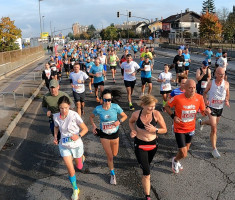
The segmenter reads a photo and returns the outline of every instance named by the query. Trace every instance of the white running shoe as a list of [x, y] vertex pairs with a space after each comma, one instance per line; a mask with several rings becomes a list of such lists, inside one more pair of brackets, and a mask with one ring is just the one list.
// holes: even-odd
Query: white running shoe
[[172, 160], [172, 169], [174, 173], [179, 173], [179, 166], [177, 161], [176, 163], [174, 159], [176, 158], [174, 157], [173, 157]]
[[201, 132], [203, 130], [204, 126], [202, 123], [202, 119], [199, 118], [197, 121], [198, 122], [198, 126]]
[[80, 191], [79, 189], [75, 189], [74, 191], [73, 189], [73, 193], [71, 197], [72, 200], [78, 200], [79, 199], [79, 195]]
[[215, 149], [212, 151], [212, 156], [215, 158], [220, 158], [221, 156], [218, 151], [219, 150]]
[[114, 185], [118, 184], [116, 182], [116, 176], [115, 175], [111, 175], [110, 182], [110, 184]]
[[177, 162], [179, 170], [183, 170], [183, 167], [179, 161]]

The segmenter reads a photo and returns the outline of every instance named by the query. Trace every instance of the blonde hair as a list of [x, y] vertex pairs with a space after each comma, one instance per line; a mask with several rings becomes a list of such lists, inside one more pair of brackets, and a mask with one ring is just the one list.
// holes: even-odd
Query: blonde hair
[[141, 97], [140, 98], [140, 102], [139, 104], [140, 106], [145, 105], [146, 106], [151, 104], [152, 103], [158, 103], [158, 101], [154, 96], [147, 94], [149, 95], [145, 95]]

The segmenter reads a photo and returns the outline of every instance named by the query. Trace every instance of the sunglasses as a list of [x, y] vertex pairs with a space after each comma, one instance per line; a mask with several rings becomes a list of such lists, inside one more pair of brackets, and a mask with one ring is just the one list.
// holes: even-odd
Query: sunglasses
[[111, 102], [112, 99], [103, 99], [104, 102]]

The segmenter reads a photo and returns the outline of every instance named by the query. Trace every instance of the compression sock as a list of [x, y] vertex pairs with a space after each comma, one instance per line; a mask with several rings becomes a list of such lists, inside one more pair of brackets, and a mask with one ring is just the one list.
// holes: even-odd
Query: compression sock
[[114, 169], [112, 169], [111, 171], [110, 169], [110, 174], [113, 175], [115, 175]]
[[69, 179], [72, 185], [74, 190], [77, 190], [78, 188], [76, 182], [76, 176], [74, 175], [73, 177], [69, 176]]
[[80, 171], [83, 167], [83, 165], [85, 158], [84, 154], [83, 156], [82, 156], [79, 158], [78, 159], [77, 167]]

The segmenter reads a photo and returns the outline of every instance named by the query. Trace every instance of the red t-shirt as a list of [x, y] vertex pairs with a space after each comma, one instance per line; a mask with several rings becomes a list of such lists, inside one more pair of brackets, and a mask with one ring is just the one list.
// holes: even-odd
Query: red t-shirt
[[175, 107], [175, 116], [179, 117], [182, 121], [180, 123], [176, 123], [174, 120], [174, 132], [179, 133], [187, 133], [195, 130], [196, 115], [199, 108], [202, 111], [206, 110], [205, 109], [205, 105], [204, 101], [203, 96], [196, 93], [194, 95], [192, 98], [187, 98], [185, 97], [185, 93], [183, 93], [172, 98], [168, 101], [168, 105], [171, 107]]

